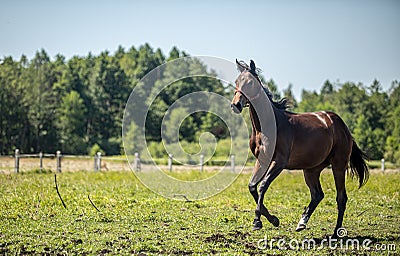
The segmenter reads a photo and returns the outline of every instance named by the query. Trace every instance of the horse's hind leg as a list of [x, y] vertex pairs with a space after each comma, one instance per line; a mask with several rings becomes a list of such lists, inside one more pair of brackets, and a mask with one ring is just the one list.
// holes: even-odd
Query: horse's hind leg
[[344, 213], [346, 208], [346, 204], [348, 199], [347, 197], [345, 185], [345, 179], [347, 163], [345, 164], [332, 164], [332, 168], [337, 192], [337, 196], [336, 199], [338, 207], [338, 217], [336, 226], [334, 232], [333, 236], [337, 238], [337, 233], [338, 229], [342, 227]]
[[320, 174], [323, 169], [328, 165], [325, 164], [323, 165], [322, 165], [312, 169], [308, 169], [304, 170], [304, 175], [306, 183], [309, 188], [311, 196], [311, 201], [308, 206], [305, 210], [297, 226], [296, 231], [300, 231], [306, 228], [306, 225], [309, 219], [316, 208], [320, 202], [324, 197], [324, 195], [320, 182]]

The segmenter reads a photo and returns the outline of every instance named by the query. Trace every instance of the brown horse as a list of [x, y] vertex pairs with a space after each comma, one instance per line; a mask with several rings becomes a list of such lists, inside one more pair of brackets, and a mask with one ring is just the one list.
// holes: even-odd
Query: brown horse
[[[337, 192], [338, 217], [333, 236], [337, 237], [337, 231], [342, 225], [347, 199], [345, 184], [346, 171], [349, 164], [351, 177], [355, 175], [359, 178], [359, 187], [365, 184], [369, 176], [368, 168], [365, 162], [366, 156], [359, 148], [352, 137], [348, 128], [342, 119], [335, 113], [326, 111], [298, 114], [287, 111], [288, 105], [285, 99], [278, 102], [273, 101], [272, 96], [268, 89], [262, 86], [261, 80], [258, 76], [254, 62], [251, 59], [250, 68], [246, 63], [235, 60], [240, 74], [236, 81], [236, 88], [231, 107], [235, 113], [240, 113], [245, 106], [249, 106], [252, 125], [252, 134], [250, 140], [250, 149], [258, 160], [248, 187], [257, 205], [256, 209], [253, 230], [262, 229], [261, 215], [265, 216], [269, 222], [275, 226], [279, 226], [279, 219], [275, 216], [270, 214], [263, 203], [264, 196], [271, 183], [284, 169], [303, 169], [304, 177], [311, 194], [311, 201], [303, 213], [296, 229], [298, 231], [305, 229], [309, 219], [319, 203], [324, 197], [320, 182], [320, 172], [331, 164]], [[266, 166], [260, 165], [258, 161], [261, 156], [260, 152], [265, 140], [260, 139], [262, 134], [261, 125], [262, 121], [259, 117], [263, 118], [263, 113], [257, 111], [254, 105], [263, 91], [270, 101], [276, 125], [276, 140], [270, 163]], [[259, 193], [256, 191], [259, 183]], [[269, 137], [267, 133], [262, 136]]]

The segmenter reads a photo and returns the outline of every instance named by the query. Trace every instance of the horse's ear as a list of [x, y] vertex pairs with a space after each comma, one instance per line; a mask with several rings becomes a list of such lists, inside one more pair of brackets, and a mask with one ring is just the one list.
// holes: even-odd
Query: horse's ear
[[245, 66], [236, 59], [236, 61], [237, 69], [240, 71], [238, 72], [242, 72], [247, 68]]
[[250, 68], [253, 73], [256, 73], [256, 68], [255, 64], [253, 60], [250, 60]]

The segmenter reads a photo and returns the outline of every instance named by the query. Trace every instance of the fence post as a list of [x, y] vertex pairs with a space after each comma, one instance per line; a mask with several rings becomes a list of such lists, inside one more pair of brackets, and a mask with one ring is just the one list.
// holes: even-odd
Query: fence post
[[60, 172], [61, 174], [61, 160], [62, 154], [61, 156], [61, 151], [58, 150], [56, 153], [57, 165], [57, 172]]
[[385, 160], [383, 157], [381, 160], [381, 170], [384, 171], [385, 171]]
[[234, 172], [235, 172], [235, 157], [232, 153], [231, 158], [231, 171]]
[[172, 164], [173, 160], [172, 162], [173, 158], [173, 154], [168, 154], [168, 166], [169, 172], [172, 172]]
[[97, 152], [97, 171], [100, 171], [101, 169], [101, 152]]
[[18, 173], [19, 171], [19, 162], [20, 156], [19, 149], [15, 149], [15, 173]]
[[200, 156], [200, 171], [203, 172], [204, 162], [204, 156], [202, 153]]
[[41, 152], [39, 153], [39, 157], [40, 161], [39, 159], [40, 165], [40, 171], [43, 171], [43, 153]]
[[141, 170], [140, 160], [140, 156], [138, 152], [137, 152], [133, 155], [135, 155], [134, 164], [134, 170], [138, 172], [139, 171]]
[[94, 156], [94, 171], [97, 171], [98, 170], [97, 163], [97, 153], [95, 153]]

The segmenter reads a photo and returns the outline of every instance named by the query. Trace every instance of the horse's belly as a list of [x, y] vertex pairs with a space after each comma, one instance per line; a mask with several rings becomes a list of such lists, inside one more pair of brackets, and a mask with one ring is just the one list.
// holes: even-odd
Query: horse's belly
[[307, 169], [315, 167], [320, 165], [325, 162], [326, 162], [332, 148], [333, 142], [323, 131], [319, 137], [314, 134], [314, 136], [306, 138], [295, 138], [288, 161], [286, 168], [289, 169]]

